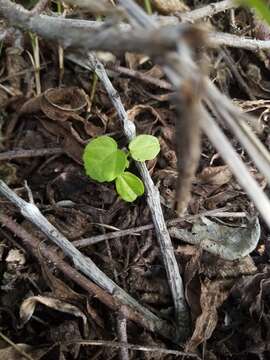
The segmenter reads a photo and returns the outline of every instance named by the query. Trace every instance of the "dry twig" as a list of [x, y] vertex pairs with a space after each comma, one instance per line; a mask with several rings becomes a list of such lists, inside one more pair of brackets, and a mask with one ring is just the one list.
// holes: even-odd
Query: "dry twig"
[[0, 155], [0, 161], [4, 161], [16, 159], [27, 158], [38, 157], [54, 155], [59, 155], [64, 154], [64, 150], [61, 148], [46, 148], [42, 149], [34, 149], [29, 150], [23, 149], [13, 150], [5, 152], [1, 152]]
[[[225, 136], [205, 109], [202, 106], [200, 115], [201, 126], [203, 130], [228, 164], [241, 185], [245, 190], [254, 203], [270, 228], [270, 201], [256, 182], [249, 173], [246, 167], [237, 154]], [[188, 51], [181, 51], [179, 55], [164, 56], [163, 60], [166, 64], [164, 68], [167, 75], [176, 88], [181, 86], [189, 75], [195, 81], [201, 76], [201, 72], [190, 57]], [[214, 109], [217, 114], [221, 117], [222, 121], [226, 119], [232, 128], [231, 124], [239, 117], [243, 117], [233, 104], [223, 95], [219, 92], [206, 76], [204, 82], [204, 97], [209, 101], [212, 110]], [[258, 139], [252, 134], [256, 140], [255, 144], [257, 148], [256, 152], [260, 158], [258, 162], [254, 155], [254, 160], [260, 169], [264, 174], [268, 174], [270, 167], [270, 163], [268, 159], [269, 155], [265, 148]], [[147, 23], [141, 24], [149, 29], [155, 27], [152, 17]], [[246, 142], [252, 143], [245, 135], [242, 130], [240, 136], [241, 140], [245, 137]], [[249, 128], [245, 126], [246, 133], [252, 133]], [[132, 1], [127, 0], [126, 3], [127, 8]], [[139, 8], [135, 9], [139, 14], [143, 11]], [[179, 44], [180, 48], [184, 50], [183, 47]], [[215, 131], [216, 137], [212, 136]], [[241, 126], [237, 125], [238, 130]], [[137, 13], [136, 18], [139, 18]]]
[[[187, 336], [188, 320], [188, 311], [186, 306], [182, 281], [168, 230], [164, 219], [160, 202], [160, 195], [152, 180], [145, 163], [136, 162], [146, 189], [147, 199], [148, 205], [150, 209], [155, 227], [157, 237], [161, 248], [161, 252], [165, 266], [171, 290], [176, 312], [178, 328], [179, 327], [182, 339]], [[114, 88], [103, 66], [93, 54], [89, 54], [89, 60], [88, 62], [82, 57], [77, 56], [79, 55], [69, 54], [68, 58], [82, 66], [92, 71], [95, 71], [100, 80], [103, 84], [116, 110], [121, 121], [125, 136], [126, 136], [130, 142], [136, 135], [134, 124], [129, 120], [118, 93]]]
[[[141, 226], [135, 227], [123, 230], [119, 230], [100, 235], [89, 237], [91, 238], [86, 238], [75, 241], [73, 241], [73, 245], [80, 248], [90, 246], [106, 240], [113, 239], [130, 235], [136, 236], [140, 235], [138, 233], [149, 230], [154, 229], [154, 224], [149, 224]], [[166, 222], [167, 226], [169, 228], [175, 225], [184, 221], [192, 221], [202, 216], [207, 217], [207, 216], [211, 217], [222, 218], [244, 218], [248, 215], [244, 212], [228, 212], [221, 208], [221, 209], [212, 210], [203, 212], [196, 215], [192, 215], [173, 219]]]
[[[117, 321], [117, 328], [119, 339], [121, 344], [127, 344], [127, 323], [126, 318], [121, 317], [123, 316], [118, 316]], [[120, 356], [121, 360], [129, 360], [129, 352], [127, 347], [122, 346], [120, 349]]]
[[213, 32], [209, 34], [209, 39], [212, 43], [213, 45], [218, 46], [226, 46], [231, 47], [240, 48], [256, 52], [262, 50], [269, 50], [270, 48], [270, 40], [263, 40], [253, 39], [245, 37], [242, 37], [235, 35], [227, 33], [217, 32]]
[[142, 315], [131, 308], [124, 306], [116, 299], [91, 281], [62, 259], [62, 257], [57, 254], [52, 247], [48, 247], [32, 234], [25, 230], [25, 228], [18, 224], [11, 218], [5, 214], [0, 212], [0, 224], [5, 227], [22, 240], [25, 247], [40, 261], [40, 253], [43, 258], [54, 264], [64, 275], [85, 290], [90, 296], [96, 298], [110, 309], [117, 312], [117, 314], [126, 317], [126, 318], [139, 324], [144, 328], [149, 330], [147, 319]]
[[[130, 26], [126, 24], [121, 24], [111, 27], [104, 27], [101, 22], [71, 19], [34, 14], [25, 10], [22, 6], [13, 3], [9, 0], [0, 0], [0, 12], [9, 20], [10, 24], [21, 29], [31, 31], [49, 40], [56, 41], [65, 48], [67, 47], [82, 48], [86, 50], [101, 50], [122, 53], [127, 51], [140, 53], [141, 49], [150, 54], [162, 54], [163, 52], [175, 49], [178, 40], [185, 30], [184, 25], [179, 24], [178, 18], [174, 17], [160, 17], [160, 23], [168, 25], [158, 30], [150, 31], [131, 30]], [[246, 38], [224, 33], [211, 33], [209, 36], [210, 42], [214, 45], [222, 45], [226, 46], [239, 47], [255, 51], [260, 50], [266, 50], [270, 48], [270, 41], [251, 39]], [[215, 7], [211, 3], [207, 9], [199, 9], [182, 16], [183, 22], [194, 21], [205, 16], [211, 16], [210, 9]], [[217, 4], [216, 12], [222, 11], [226, 8], [232, 7], [230, 2], [223, 7], [218, 7]]]
[[30, 360], [34, 360], [34, 359], [16, 344], [7, 337], [0, 331], [0, 337], [6, 342], [14, 348], [22, 357], [27, 359]]
[[197, 9], [181, 14], [180, 15], [181, 21], [186, 22], [194, 22], [203, 18], [207, 17], [211, 17], [216, 14], [230, 9], [239, 7], [241, 3], [239, 3], [234, 0], [222, 0], [224, 1], [215, 2], [205, 6], [203, 6]]
[[69, 345], [72, 344], [89, 345], [96, 346], [100, 346], [120, 349], [118, 348], [124, 347], [128, 349], [136, 351], [149, 352], [166, 355], [173, 355], [177, 356], [190, 357], [198, 360], [202, 359], [196, 354], [182, 351], [166, 349], [159, 347], [130, 344], [121, 343], [109, 341], [99, 340], [89, 340], [79, 341], [73, 340], [75, 341], [69, 341], [61, 344]]
[[164, 89], [168, 90], [172, 90], [173, 89], [171, 84], [165, 80], [159, 79], [152, 76], [150, 76], [142, 72], [136, 70], [113, 64], [106, 64], [106, 69], [114, 71], [129, 77], [134, 78], [158, 87]]
[[33, 15], [42, 13], [48, 6], [50, 2], [50, 0], [39, 0], [31, 11], [31, 12]]
[[[54, 243], [60, 247], [63, 251], [73, 262], [76, 268], [92, 280], [116, 299], [123, 306], [129, 307], [143, 319], [146, 327], [151, 331], [159, 333], [165, 337], [171, 338], [172, 335], [171, 328], [165, 321], [159, 319], [158, 317], [142, 306], [133, 298], [109, 278], [95, 265], [93, 261], [82, 254], [46, 219], [35, 205], [27, 202], [22, 199], [1, 180], [0, 181], [0, 193], [7, 198], [19, 208], [23, 216], [36, 226]], [[3, 218], [3, 214], [0, 216]]]

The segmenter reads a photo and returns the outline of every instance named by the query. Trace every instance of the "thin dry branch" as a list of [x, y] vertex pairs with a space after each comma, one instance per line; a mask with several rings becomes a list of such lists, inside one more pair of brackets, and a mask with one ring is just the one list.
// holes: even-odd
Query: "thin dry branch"
[[11, 2], [10, 0], [0, 0], [0, 11], [12, 26], [33, 32], [49, 40], [56, 41], [64, 48], [78, 48], [86, 50], [93, 50], [112, 51], [116, 53], [131, 52], [140, 52], [142, 48], [149, 54], [161, 54], [165, 51], [176, 49], [177, 43], [180, 38], [188, 35], [189, 28], [184, 24], [173, 26], [162, 27], [158, 30], [146, 32], [139, 29], [135, 31], [125, 24], [115, 24], [112, 26], [107, 26], [99, 22], [91, 21], [68, 19], [43, 15], [34, 15], [19, 5]]
[[176, 99], [178, 118], [175, 125], [175, 132], [178, 176], [176, 188], [175, 205], [179, 216], [183, 215], [185, 212], [191, 196], [192, 181], [194, 179], [201, 153], [200, 128], [199, 120], [200, 116], [200, 97], [199, 90], [195, 88], [194, 84], [188, 80], [181, 88], [180, 93], [177, 93], [177, 99]]
[[39, 0], [31, 11], [32, 15], [39, 14], [42, 12], [49, 6], [50, 0]]
[[22, 149], [14, 150], [3, 152], [0, 153], [0, 161], [5, 161], [15, 159], [27, 158], [38, 157], [54, 155], [60, 155], [65, 153], [63, 149], [61, 148], [45, 148], [43, 149], [37, 149], [31, 150]]
[[[270, 228], [270, 202], [258, 184], [249, 173], [246, 167], [237, 154], [231, 145], [207, 111], [202, 106], [200, 119], [202, 129], [206, 134], [225, 160], [240, 184], [257, 207], [266, 223]], [[188, 51], [182, 51], [181, 54], [176, 54], [168, 56], [164, 56], [165, 70], [168, 77], [176, 88], [180, 87], [185, 81], [187, 77], [196, 79], [200, 78], [201, 73], [198, 67], [192, 60]], [[210, 99], [211, 107], [216, 110], [217, 115], [225, 114], [229, 124], [240, 114], [236, 107], [213, 86], [208, 78], [204, 79], [205, 84], [204, 89], [206, 93], [206, 99]], [[262, 150], [260, 156], [260, 160], [257, 166], [264, 170], [264, 174], [270, 169], [270, 163], [267, 159], [267, 154]], [[119, 0], [124, 7], [130, 11], [130, 15], [133, 16], [134, 4], [132, 0]], [[148, 23], [142, 25], [149, 29], [157, 26], [150, 18]], [[256, 139], [256, 146], [260, 146], [260, 149], [265, 149], [257, 137]], [[138, 18], [143, 9], [136, 7], [137, 14], [134, 17]], [[179, 43], [179, 47], [183, 49], [183, 44]], [[213, 135], [214, 130], [216, 133], [216, 139]], [[241, 132], [242, 138], [246, 134]], [[132, 8], [128, 8], [132, 2]], [[260, 161], [264, 161], [263, 166]], [[215, 97], [216, 101], [212, 101]], [[255, 157], [254, 160], [257, 165]], [[218, 143], [217, 138], [220, 140]]]
[[[110, 310], [116, 311], [121, 307], [113, 297], [105, 291], [99, 287], [86, 277], [78, 272], [76, 269], [63, 260], [53, 248], [54, 247], [47, 246], [43, 241], [43, 243], [35, 236], [27, 231], [23, 226], [19, 224], [9, 216], [2, 211], [0, 211], [0, 224], [4, 227], [10, 231], [17, 237], [22, 240], [24, 247], [33, 255], [39, 260], [41, 254], [44, 259], [49, 261], [55, 265], [66, 277], [72, 280], [88, 292], [91, 297], [94, 296], [102, 303], [107, 306]], [[7, 240], [12, 241], [12, 237]], [[17, 247], [19, 245], [11, 243]]]
[[118, 348], [124, 347], [131, 350], [138, 351], [147, 352], [151, 352], [162, 355], [168, 355], [183, 356], [184, 358], [189, 357], [194, 358], [198, 360], [202, 360], [201, 359], [198, 355], [194, 353], [190, 353], [182, 351], [166, 349], [160, 347], [148, 346], [139, 345], [127, 343], [128, 344], [102, 340], [82, 340], [84, 341], [70, 340], [72, 341], [62, 342], [63, 345], [67, 345], [76, 344], [106, 347], [120, 349]]
[[164, 80], [157, 78], [148, 75], [143, 72], [137, 70], [131, 69], [121, 66], [114, 64], [106, 64], [106, 70], [111, 70], [119, 73], [125, 76], [126, 76], [137, 79], [143, 82], [145, 82], [163, 89], [170, 90], [174, 89], [173, 88], [171, 84], [165, 80]]
[[179, 15], [182, 22], [194, 22], [203, 18], [207, 17], [211, 17], [220, 12], [239, 7], [240, 6], [240, 2], [238, 3], [237, 1], [233, 0], [222, 0], [224, 1], [215, 2], [197, 9]]
[[[185, 300], [182, 280], [174, 252], [169, 233], [167, 229], [162, 210], [160, 200], [159, 190], [155, 187], [145, 163], [135, 162], [138, 168], [146, 189], [147, 199], [148, 205], [150, 209], [155, 227], [157, 237], [159, 241], [161, 252], [173, 298], [177, 320], [177, 324], [180, 330], [181, 338], [184, 339], [188, 334], [188, 312]], [[130, 121], [122, 103], [118, 93], [114, 88], [103, 66], [93, 54], [89, 54], [89, 58], [88, 62], [84, 57], [81, 57], [77, 54], [70, 54], [67, 58], [92, 71], [95, 71], [100, 80], [103, 84], [118, 114], [126, 137], [130, 142], [136, 135], [136, 130], [134, 124]]]
[[270, 40], [261, 40], [248, 38], [235, 35], [227, 33], [217, 32], [213, 32], [209, 34], [209, 39], [212, 44], [216, 46], [226, 46], [231, 47], [240, 48], [256, 52], [262, 50], [269, 50], [270, 48]]
[[202, 113], [203, 113], [201, 125], [202, 129], [208, 137], [211, 142], [219, 152], [222, 157], [229, 166], [239, 183], [244, 189], [259, 211], [267, 224], [270, 228], [270, 203], [268, 198], [258, 184], [250, 174], [247, 168], [233, 148], [229, 141], [223, 133], [216, 123], [208, 113], [202, 107]]
[[53, 247], [47, 246], [31, 233], [28, 232], [24, 227], [20, 225], [13, 219], [2, 212], [0, 212], [0, 224], [12, 232], [16, 236], [21, 239], [26, 249], [40, 261], [40, 254], [43, 260], [45, 259], [52, 263], [56, 267], [64, 274], [66, 278], [71, 280], [82, 288], [88, 293], [90, 297], [94, 297], [96, 298], [110, 309], [116, 312], [116, 314], [125, 317], [129, 320], [133, 321], [140, 325], [149, 331], [149, 325], [146, 318], [141, 314], [135, 311], [131, 307], [123, 306], [120, 302], [116, 300], [114, 296], [109, 294], [91, 281], [87, 277], [83, 275], [73, 267], [63, 260], [62, 256], [57, 254]]
[[[102, 50], [108, 49], [112, 51], [137, 51], [141, 52], [144, 49], [152, 54], [158, 54], [161, 52], [178, 48], [185, 50], [180, 41], [179, 32], [180, 27], [167, 27], [163, 30], [157, 31], [155, 25], [153, 18], [150, 18], [142, 11], [136, 14], [136, 5], [129, 1], [120, 1], [126, 8], [131, 5], [134, 6], [129, 8], [131, 15], [134, 16], [134, 20], [145, 28], [142, 30], [132, 30], [126, 25], [122, 26], [120, 25], [109, 29], [99, 24], [91, 24], [93, 30], [90, 37], [90, 31], [85, 34], [83, 25], [90, 29], [90, 22], [75, 22], [75, 30], [71, 27], [67, 33], [63, 30], [68, 23], [62, 23], [61, 32], [54, 30], [57, 28], [48, 28], [49, 25], [57, 24], [59, 31], [59, 18], [54, 18], [46, 17], [46, 22], [44, 22], [45, 17], [34, 17], [30, 19], [28, 13], [7, 0], [0, 0], [0, 5], [9, 5], [1, 9], [4, 13], [4, 15], [14, 22], [14, 18], [18, 20], [18, 25], [37, 32], [48, 39], [58, 40], [63, 42], [65, 46], [83, 47], [85, 49], [90, 47]], [[257, 184], [250, 175], [239, 158], [236, 162], [229, 161], [225, 148], [219, 147], [221, 154], [227, 161], [242, 186], [254, 201], [269, 226], [270, 224], [269, 201]], [[163, 60], [166, 65], [165, 69], [168, 76], [175, 86], [179, 87], [187, 75], [196, 78], [200, 73], [197, 66], [186, 55], [188, 51], [184, 52], [180, 58], [178, 53], [166, 55]], [[212, 134], [208, 128], [202, 125], [203, 129], [209, 137], [211, 141], [215, 144]], [[119, 106], [119, 99], [114, 97], [116, 92], [112, 91], [112, 100], [115, 106]], [[119, 111], [120, 117], [123, 121], [126, 117], [122, 106]], [[126, 126], [127, 137], [132, 136], [134, 130]], [[214, 121], [202, 108], [202, 114], [206, 119]], [[234, 161], [236, 153], [231, 146], [231, 154]], [[106, 43], [104, 39], [105, 36], [110, 38], [110, 44]], [[245, 178], [241, 181], [239, 173], [245, 174]], [[229, 115], [231, 114], [226, 107], [222, 109]], [[243, 166], [240, 171], [236, 164]], [[151, 36], [151, 44], [148, 48], [150, 40], [147, 36]], [[146, 168], [141, 168], [141, 172], [147, 170]], [[251, 187], [254, 191], [253, 197], [251, 193]], [[114, 44], [117, 36], [117, 45]], [[158, 40], [154, 37], [158, 35]], [[158, 204], [153, 203], [154, 207]], [[126, 33], [121, 37], [124, 32]], [[159, 45], [158, 51], [157, 44]], [[166, 44], [164, 42], [168, 40]]]
[[205, 86], [207, 92], [205, 96], [206, 101], [211, 110], [216, 116], [218, 120], [224, 124], [228, 125], [231, 130], [238, 139], [263, 175], [266, 177], [268, 184], [270, 184], [270, 154], [269, 152], [256, 135], [255, 135], [247, 124], [248, 116], [240, 112], [228, 98], [221, 94], [215, 86], [209, 79], [205, 79], [206, 84]]
[[[121, 317], [123, 316], [118, 316], [117, 321], [117, 330], [119, 339], [122, 344], [126, 344], [127, 345], [128, 342], [127, 337], [127, 323], [126, 318]], [[120, 349], [120, 359], [123, 360], [129, 360], [129, 352], [126, 346], [124, 347], [123, 345]]]
[[24, 358], [30, 360], [34, 360], [33, 357], [28, 354], [17, 344], [16, 344], [6, 336], [0, 331], [0, 337], [13, 348]]
[[7, 198], [20, 209], [22, 215], [41, 230], [52, 242], [59, 246], [62, 250], [73, 262], [76, 268], [92, 280], [103, 289], [105, 290], [124, 306], [130, 307], [144, 319], [145, 325], [150, 331], [153, 331], [158, 333], [165, 337], [172, 338], [172, 329], [165, 321], [160, 319], [147, 309], [141, 305], [99, 269], [91, 259], [85, 256], [77, 249], [46, 219], [35, 205], [27, 202], [22, 199], [1, 180], [0, 181], [0, 193]]
[[[140, 52], [143, 48], [145, 53], [152, 55], [162, 54], [165, 51], [176, 50], [177, 44], [181, 37], [185, 35], [186, 28], [183, 24], [179, 24], [179, 19], [175, 17], [160, 17], [160, 24], [165, 25], [154, 31], [149, 27], [147, 31], [133, 30], [128, 24], [119, 23], [112, 26], [107, 26], [100, 22], [72, 19], [67, 19], [55, 16], [50, 16], [34, 14], [26, 10], [20, 5], [13, 3], [9, 0], [0, 0], [0, 11], [12, 26], [25, 30], [33, 32], [49, 40], [56, 41], [64, 48], [78, 48], [88, 50], [99, 50], [108, 51], [116, 53], [131, 52]], [[270, 41], [252, 39], [224, 33], [211, 33], [209, 36], [209, 42], [215, 46], [220, 45], [243, 48], [254, 51], [270, 49]], [[210, 16], [209, 9], [214, 6], [210, 3], [210, 7], [205, 10], [198, 9], [183, 16], [183, 22], [187, 22], [186, 17], [195, 21], [201, 16]], [[222, 11], [223, 7], [217, 8], [217, 12]], [[154, 23], [154, 18], [148, 18]], [[201, 14], [197, 13], [200, 10]]]
[[[52, 27], [51, 31], [54, 32], [53, 39], [57, 36], [62, 36], [62, 40], [69, 41], [73, 31], [63, 31], [68, 24], [74, 25], [74, 21], [75, 20], [71, 20], [66, 23], [62, 20], [67, 21], [67, 19], [44, 17], [41, 16], [39, 17], [34, 16], [31, 18], [28, 12], [18, 5], [12, 3], [8, 0], [0, 0], [1, 10], [5, 16], [14, 22], [16, 26], [22, 26], [29, 30], [35, 31], [35, 29], [39, 30], [41, 35], [45, 37], [50, 38], [50, 34], [48, 34], [49, 29], [52, 24], [57, 24], [58, 30], [62, 30], [55, 33], [55, 27]], [[82, 44], [81, 37], [83, 33], [83, 29], [93, 27], [102, 26], [96, 23], [91, 23], [91, 27], [89, 21], [77, 22], [75, 21], [77, 27], [75, 33], [74, 41], [78, 41], [78, 43]], [[258, 49], [258, 43], [257, 40], [253, 40], [257, 43], [252, 49]], [[171, 71], [171, 78], [174, 78], [175, 71]], [[114, 45], [111, 42], [110, 47], [112, 49]], [[151, 19], [151, 28], [153, 23], [153, 19]], [[267, 44], [264, 40], [261, 44]], [[90, 38], [89, 34], [87, 31], [87, 37]], [[60, 27], [60, 24], [64, 26]], [[127, 27], [125, 24], [125, 30]], [[44, 19], [46, 20], [44, 24]], [[15, 21], [18, 20], [18, 23]], [[127, 40], [130, 42], [130, 39]]]
[[[122, 230], [118, 230], [104, 234], [100, 235], [93, 236], [89, 238], [85, 238], [75, 241], [73, 241], [73, 245], [80, 248], [90, 246], [88, 245], [93, 245], [106, 240], [113, 239], [130, 235], [138, 236], [140, 232], [151, 230], [155, 228], [153, 224], [149, 224]], [[166, 222], [166, 223], [170, 233], [170, 227], [175, 225], [184, 221], [192, 221], [202, 216], [207, 217], [205, 216], [220, 218], [244, 218], [248, 215], [244, 212], [231, 212], [225, 211], [226, 209], [220, 209], [212, 210], [203, 212], [196, 215], [187, 216], [170, 220]]]

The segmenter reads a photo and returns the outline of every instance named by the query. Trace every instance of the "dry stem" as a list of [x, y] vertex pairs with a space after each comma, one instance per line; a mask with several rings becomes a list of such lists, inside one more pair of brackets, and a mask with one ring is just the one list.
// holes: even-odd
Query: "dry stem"
[[103, 273], [94, 263], [90, 258], [88, 258], [81, 253], [46, 219], [35, 205], [27, 202], [22, 199], [1, 180], [0, 181], [0, 193], [7, 198], [19, 208], [23, 216], [36, 226], [54, 243], [60, 247], [63, 251], [73, 262], [76, 268], [110, 294], [120, 303], [124, 306], [129, 307], [143, 319], [146, 327], [151, 331], [159, 333], [165, 337], [172, 337], [171, 328], [164, 320], [160, 320], [158, 317], [142, 306], [133, 298]]

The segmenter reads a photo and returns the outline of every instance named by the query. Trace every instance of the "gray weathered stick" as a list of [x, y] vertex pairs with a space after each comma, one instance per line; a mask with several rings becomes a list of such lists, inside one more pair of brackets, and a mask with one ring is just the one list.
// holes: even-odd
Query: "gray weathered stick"
[[256, 52], [260, 50], [269, 50], [270, 48], [270, 40], [263, 40], [253, 39], [245, 37], [242, 37], [235, 35], [227, 33], [217, 32], [215, 33], [213, 32], [209, 34], [209, 39], [212, 44], [218, 46], [226, 46], [230, 47], [241, 48], [252, 51]]
[[239, 7], [240, 6], [240, 2], [238, 3], [237, 1], [233, 0], [225, 0], [221, 1], [218, 1], [191, 11], [189, 11], [180, 15], [181, 19], [181, 21], [186, 22], [194, 22], [203, 18], [207, 17], [211, 17], [216, 14], [230, 9]]
[[[216, 115], [218, 120], [228, 125], [231, 130], [239, 140], [249, 155], [263, 175], [266, 177], [268, 184], [270, 184], [270, 153], [250, 128], [247, 123], [248, 116], [240, 112], [228, 98], [221, 94], [215, 86], [209, 79], [205, 79], [206, 83], [206, 89], [207, 93], [205, 97], [206, 101], [212, 112]], [[223, 103], [223, 106], [218, 105]]]
[[[267, 224], [270, 228], [270, 201], [254, 179], [249, 173], [246, 167], [237, 154], [230, 143], [220, 129], [213, 119], [203, 107], [201, 107], [201, 115], [200, 120], [202, 129], [227, 163], [240, 184], [244, 189], [259, 211]], [[164, 68], [169, 78], [176, 88], [183, 82], [183, 77], [187, 74], [192, 77], [192, 74], [197, 79], [200, 75], [200, 71], [194, 62], [188, 56], [189, 54], [183, 51], [180, 55], [175, 54], [172, 62], [170, 57], [164, 59], [167, 65]], [[207, 78], [205, 87], [206, 97], [211, 99], [211, 104], [214, 109], [218, 107], [217, 114], [226, 113], [226, 117], [233, 116], [239, 116], [239, 112], [229, 100], [219, 93], [217, 89], [210, 86], [210, 80]], [[263, 164], [262, 168], [266, 169], [269, 164], [267, 160]], [[219, 97], [219, 100], [214, 103], [213, 98], [213, 94]], [[147, 25], [148, 28], [153, 26], [152, 19]], [[126, 0], [126, 6], [133, 0]], [[261, 154], [260, 161], [266, 156]], [[144, 10], [138, 9], [138, 13]], [[255, 145], [258, 146], [258, 138]], [[120, 0], [121, 2], [125, 0]]]
[[[182, 279], [180, 275], [179, 268], [175, 256], [169, 233], [164, 219], [160, 201], [160, 195], [152, 180], [145, 163], [136, 162], [145, 186], [146, 190], [148, 206], [150, 208], [158, 240], [161, 248], [161, 252], [166, 270], [173, 298], [178, 324], [182, 338], [186, 337], [188, 334], [188, 311], [185, 300]], [[103, 84], [119, 116], [125, 134], [130, 142], [136, 135], [135, 125], [129, 120], [118, 93], [114, 88], [103, 66], [93, 54], [89, 54], [89, 61], [85, 60], [84, 58], [74, 54], [66, 56], [71, 60], [92, 71], [95, 71], [97, 75]]]
[[155, 315], [141, 305], [133, 298], [115, 283], [95, 265], [91, 259], [85, 256], [77, 249], [46, 219], [35, 205], [27, 202], [22, 199], [1, 180], [0, 181], [0, 193], [7, 198], [19, 208], [22, 215], [36, 226], [54, 243], [60, 247], [63, 251], [73, 262], [76, 268], [117, 299], [124, 305], [130, 307], [145, 317], [145, 322], [149, 330], [156, 332], [168, 338], [173, 337], [172, 329], [165, 321], [160, 319]]
[[86, 50], [95, 50], [112, 51], [116, 53], [131, 52], [140, 52], [142, 48], [149, 54], [161, 54], [165, 51], [176, 49], [177, 43], [180, 38], [185, 35], [188, 28], [185, 24], [169, 25], [154, 31], [150, 29], [148, 32], [137, 29], [135, 32], [131, 27], [124, 24], [115, 24], [112, 26], [106, 26], [99, 22], [68, 19], [43, 15], [34, 15], [30, 12], [25, 10], [23, 7], [8, 0], [0, 0], [0, 11], [13, 26], [26, 30], [34, 32], [38, 35], [42, 36], [49, 40], [56, 41], [64, 48], [78, 48]]
[[206, 111], [206, 110], [202, 108], [202, 112], [203, 114], [201, 124], [202, 129], [209, 138], [211, 142], [220, 153], [222, 157], [229, 166], [241, 186], [242, 186], [261, 214], [266, 223], [270, 228], [270, 203], [268, 198], [255, 180], [250, 174], [247, 168], [233, 148], [229, 141], [223, 133], [216, 123]]
[[[148, 31], [133, 30], [128, 24], [116, 24], [110, 27], [106, 27], [101, 22], [83, 20], [71, 19], [36, 14], [34, 15], [19, 5], [14, 3], [9, 0], [0, 0], [0, 11], [10, 23], [12, 25], [23, 30], [32, 31], [49, 40], [56, 41], [64, 48], [83, 48], [86, 50], [101, 50], [122, 53], [127, 51], [134, 52], [140, 52], [143, 47], [145, 53], [152, 54], [161, 54], [166, 51], [175, 49], [177, 42], [182, 35], [185, 29], [184, 24], [180, 25], [177, 17], [159, 17], [161, 23], [168, 27], [157, 29], [153, 32], [150, 27]], [[209, 34], [210, 42], [214, 45], [220, 45], [243, 48], [254, 51], [270, 49], [270, 41], [264, 40], [251, 39], [225, 33], [215, 33]], [[205, 16], [211, 16], [209, 9], [214, 8], [212, 3], [206, 10], [198, 9], [182, 15], [183, 22], [194, 21]], [[232, 5], [225, 3], [225, 6], [217, 7], [216, 12], [223, 11]]]

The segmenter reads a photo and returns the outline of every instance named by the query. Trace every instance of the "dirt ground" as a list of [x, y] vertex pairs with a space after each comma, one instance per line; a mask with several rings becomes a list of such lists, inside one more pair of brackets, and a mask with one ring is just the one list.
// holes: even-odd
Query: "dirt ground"
[[[203, 133], [200, 159], [192, 185], [190, 201], [183, 217], [179, 218], [174, 209], [177, 174], [176, 142], [182, 139], [175, 139], [175, 125], [178, 120], [173, 87], [165, 76], [162, 67], [143, 54], [126, 53], [117, 56], [98, 54], [138, 134], [152, 134], [159, 139], [161, 150], [156, 159], [147, 162], [147, 168], [160, 193], [162, 210], [170, 232], [175, 255], [183, 281], [184, 292], [189, 312], [189, 327], [184, 341], [172, 336], [164, 336], [150, 329], [136, 313], [122, 308], [114, 297], [85, 277], [79, 278], [77, 267], [42, 231], [23, 216], [17, 206], [4, 197], [0, 197], [0, 288], [0, 353], [3, 359], [67, 359], [183, 359], [202, 358], [211, 360], [239, 359], [270, 359], [269, 261], [270, 253], [268, 228], [220, 155]], [[86, 176], [82, 160], [83, 149], [92, 138], [106, 134], [113, 137], [123, 149], [128, 145], [116, 110], [103, 85], [92, 72], [65, 58], [65, 51], [54, 42], [38, 37], [40, 68], [35, 70], [35, 36], [28, 31], [24, 32], [9, 27], [0, 12], [2, 32], [9, 32], [1, 42], [0, 71], [0, 178], [24, 200], [29, 201], [29, 195], [44, 216], [53, 225], [106, 275], [172, 329], [175, 325], [174, 304], [146, 194], [131, 204], [119, 199], [113, 183], [98, 183]], [[253, 116], [250, 125], [267, 149], [270, 145], [270, 132], [268, 124], [270, 104], [269, 52], [223, 47], [209, 49], [205, 54], [209, 75], [218, 88], [245, 112]], [[255, 18], [254, 13], [244, 8], [236, 8], [202, 19], [201, 22], [216, 31], [265, 40], [269, 39], [270, 30]], [[243, 257], [235, 259], [224, 259], [183, 240], [183, 235], [203, 234], [213, 227], [217, 238], [213, 241], [241, 240], [245, 243], [259, 236], [254, 250]], [[266, 179], [257, 169], [233, 134], [225, 126], [224, 131], [253, 176], [268, 195], [269, 190]], [[66, 17], [96, 19], [89, 12], [77, 8], [68, 10]], [[209, 1], [185, 1], [186, 11], [207, 5]], [[165, 15], [158, 0], [152, 2], [154, 12]], [[135, 164], [131, 162], [130, 171], [140, 176]], [[49, 9], [57, 11], [57, 4], [52, 2]], [[80, 244], [81, 239], [93, 239], [87, 244]], [[111, 233], [126, 229], [113, 238]], [[29, 1], [23, 1], [26, 7], [33, 8]], [[131, 347], [120, 347], [125, 342]]]

